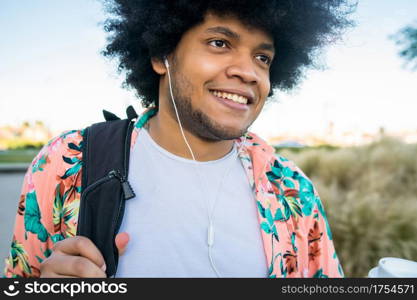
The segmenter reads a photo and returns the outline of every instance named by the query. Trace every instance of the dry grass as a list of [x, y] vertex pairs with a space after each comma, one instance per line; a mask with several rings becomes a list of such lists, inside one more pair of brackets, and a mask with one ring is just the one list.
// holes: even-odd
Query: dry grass
[[379, 259], [383, 257], [399, 257], [417, 261], [417, 145], [409, 145], [390, 138], [385, 138], [380, 141], [366, 146], [351, 148], [342, 148], [337, 150], [309, 149], [296, 153], [286, 150], [280, 150], [280, 154], [294, 161], [313, 181], [325, 206], [333, 234], [335, 246], [347, 277], [366, 277], [369, 270], [376, 265]]

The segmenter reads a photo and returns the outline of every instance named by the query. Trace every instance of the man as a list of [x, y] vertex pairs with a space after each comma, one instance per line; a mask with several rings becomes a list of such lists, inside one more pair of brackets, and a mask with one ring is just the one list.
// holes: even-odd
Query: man
[[[333, 245], [331, 233], [321, 201], [308, 178], [291, 162], [274, 154], [274, 149], [247, 130], [258, 116], [273, 88], [289, 89], [295, 85], [300, 76], [300, 69], [313, 64], [313, 53], [347, 24], [343, 1], [225, 1], [118, 1], [111, 2], [109, 8], [118, 17], [107, 22], [106, 30], [113, 33], [104, 55], [119, 57], [121, 69], [127, 71], [126, 84], [135, 88], [144, 106], [149, 108], [137, 121], [132, 137], [129, 178], [137, 197], [127, 201], [122, 225], [115, 241], [121, 255], [116, 277], [341, 277], [343, 273]], [[88, 238], [75, 236], [79, 211], [82, 169], [82, 131], [70, 131], [52, 140], [35, 158], [25, 177], [10, 254], [6, 262], [5, 276], [62, 277], [105, 277], [105, 262], [100, 252]]]

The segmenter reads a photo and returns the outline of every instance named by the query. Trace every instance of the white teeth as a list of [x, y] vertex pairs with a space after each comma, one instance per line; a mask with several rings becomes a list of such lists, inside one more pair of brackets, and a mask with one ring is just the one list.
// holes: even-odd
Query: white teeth
[[235, 102], [243, 104], [247, 104], [248, 100], [247, 98], [236, 94], [232, 94], [223, 92], [216, 91], [212, 91], [213, 94], [217, 97], [219, 97], [231, 100]]

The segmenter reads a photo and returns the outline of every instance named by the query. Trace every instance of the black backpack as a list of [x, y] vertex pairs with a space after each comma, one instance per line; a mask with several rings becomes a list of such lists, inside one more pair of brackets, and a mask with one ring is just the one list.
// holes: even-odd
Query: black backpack
[[117, 268], [119, 255], [115, 243], [115, 237], [119, 230], [124, 213], [125, 201], [134, 197], [135, 195], [127, 179], [128, 174], [131, 138], [134, 121], [138, 116], [131, 105], [127, 109], [127, 119], [122, 120], [110, 112], [103, 111], [106, 121], [94, 124], [84, 129], [82, 149], [82, 185], [80, 207], [77, 229], [77, 235], [88, 237], [97, 247], [104, 257], [106, 264], [106, 273], [108, 277], [115, 275]]

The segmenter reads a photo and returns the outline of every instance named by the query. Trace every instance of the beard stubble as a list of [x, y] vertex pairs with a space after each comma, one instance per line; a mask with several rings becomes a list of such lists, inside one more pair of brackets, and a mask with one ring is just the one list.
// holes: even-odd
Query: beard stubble
[[[174, 99], [178, 112], [179, 117], [184, 128], [196, 136], [206, 141], [213, 142], [224, 140], [231, 140], [236, 139], [245, 134], [250, 125], [245, 128], [239, 129], [232, 129], [222, 125], [208, 116], [201, 110], [192, 106], [192, 102], [190, 96], [193, 92], [194, 88], [190, 81], [182, 73], [177, 70], [172, 72], [172, 88]], [[169, 103], [170, 112], [176, 121], [178, 122], [176, 116], [172, 100]], [[171, 96], [169, 92], [168, 94], [171, 99]]]

